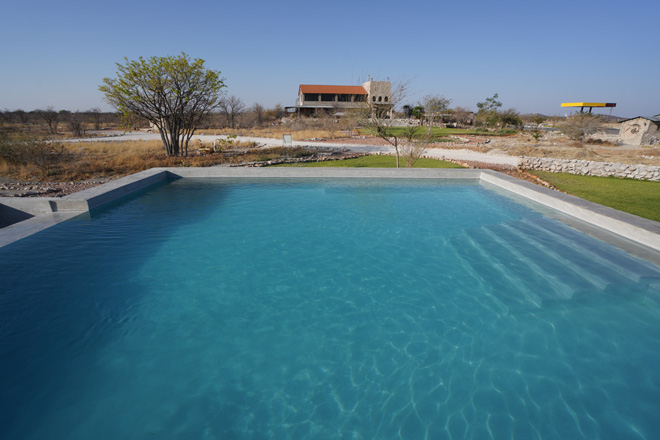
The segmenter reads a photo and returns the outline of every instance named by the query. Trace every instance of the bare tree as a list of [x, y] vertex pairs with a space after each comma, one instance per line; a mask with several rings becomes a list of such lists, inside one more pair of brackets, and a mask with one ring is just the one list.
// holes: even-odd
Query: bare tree
[[419, 105], [424, 109], [425, 118], [428, 123], [428, 128], [427, 135], [430, 135], [433, 121], [437, 117], [442, 115], [448, 111], [449, 106], [451, 103], [451, 99], [448, 99], [441, 95], [427, 95], [422, 98]]
[[54, 110], [52, 106], [44, 110], [39, 109], [35, 111], [39, 117], [45, 121], [48, 126], [50, 134], [57, 134], [57, 129], [59, 121], [59, 113]]
[[90, 116], [94, 124], [94, 129], [98, 131], [99, 129], [100, 131], [101, 121], [101, 112], [100, 108], [96, 107], [89, 109], [87, 112]]
[[[400, 155], [399, 144], [402, 130], [391, 127], [391, 121], [388, 117], [390, 112], [389, 108], [382, 106], [370, 107], [370, 103], [366, 103], [358, 114], [358, 123], [368, 130], [372, 135], [376, 135], [385, 140], [394, 147], [396, 156], [396, 167], [400, 168]], [[392, 84], [390, 102], [392, 109], [404, 101], [410, 92], [410, 80], [404, 78], [396, 81]]]
[[241, 99], [233, 95], [221, 100], [219, 104], [220, 111], [224, 114], [227, 124], [231, 128], [235, 128], [236, 124], [237, 117], [242, 113], [245, 108], [245, 105]]
[[28, 122], [28, 116], [26, 112], [20, 109], [18, 109], [13, 112], [12, 113], [12, 118], [14, 121], [24, 125]]
[[263, 124], [265, 108], [261, 105], [262, 104], [256, 103], [251, 107], [251, 109], [254, 114], [255, 118], [255, 122], [257, 126], [261, 126]]
[[470, 125], [473, 120], [473, 113], [468, 109], [464, 107], [458, 107], [454, 108], [452, 112], [452, 116], [456, 122], [458, 126], [462, 126], [464, 127]]
[[74, 137], [80, 137], [84, 136], [85, 132], [84, 120], [83, 116], [80, 112], [76, 111], [69, 114], [66, 122]]

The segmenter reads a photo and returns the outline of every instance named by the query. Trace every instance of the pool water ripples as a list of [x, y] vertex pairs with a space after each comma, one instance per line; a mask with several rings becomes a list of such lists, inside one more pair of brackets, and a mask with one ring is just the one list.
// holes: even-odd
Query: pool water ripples
[[[409, 439], [508, 438], [581, 439], [656, 438], [660, 433], [660, 410], [659, 268], [470, 182], [387, 181], [253, 182], [180, 180], [133, 198], [0, 250], [4, 262], [10, 254], [14, 262], [1, 268], [2, 336], [0, 378], [3, 388], [0, 438], [57, 438], [212, 438], [223, 439], [302, 438]], [[63, 256], [55, 251], [55, 246], [76, 250]], [[34, 275], [33, 267], [43, 267], [48, 276]]]

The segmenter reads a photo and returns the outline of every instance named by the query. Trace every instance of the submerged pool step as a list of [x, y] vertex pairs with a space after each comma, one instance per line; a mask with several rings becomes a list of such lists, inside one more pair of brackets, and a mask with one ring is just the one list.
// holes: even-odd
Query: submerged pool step
[[502, 265], [498, 260], [493, 258], [477, 243], [467, 234], [464, 233], [450, 237], [449, 242], [455, 253], [464, 264], [468, 266], [468, 270], [480, 278], [486, 285], [490, 286], [492, 294], [511, 311], [534, 308], [539, 308], [543, 301], [527, 286], [525, 281], [515, 276]]
[[511, 227], [511, 223], [499, 225], [487, 225], [483, 227], [503, 241], [509, 246], [529, 261], [534, 263], [550, 276], [559, 280], [570, 287], [575, 290], [584, 291], [602, 289], [606, 287], [608, 282], [585, 271], [576, 269], [574, 265], [567, 261], [551, 249], [540, 244], [531, 237], [522, 234], [514, 228]]
[[524, 233], [519, 222], [508, 222], [501, 225], [491, 225], [487, 227], [505, 239], [510, 240], [511, 245], [529, 258], [539, 258], [539, 264], [547, 271], [578, 290], [588, 290], [603, 289], [610, 283], [623, 281], [621, 277], [617, 278], [606, 279], [598, 274], [593, 272], [594, 268], [587, 268], [575, 263], [581, 258], [576, 249], [570, 251], [571, 259], [559, 252], [557, 248], [550, 243], [544, 243], [534, 236]]
[[465, 231], [482, 250], [494, 264], [496, 262], [502, 265], [506, 270], [522, 282], [530, 291], [535, 293], [543, 302], [547, 300], [570, 299], [577, 288], [563, 282], [555, 276], [549, 273], [532, 259], [527, 257], [504, 239], [486, 228], [482, 227]]
[[608, 282], [617, 284], [633, 282], [639, 282], [641, 277], [637, 274], [608, 259], [602, 257], [590, 247], [557, 235], [537, 224], [529, 222], [516, 222], [507, 226], [525, 236], [531, 241], [550, 250], [555, 253], [561, 258], [572, 264], [576, 267]]
[[525, 219], [526, 224], [537, 228], [542, 232], [548, 234], [549, 239], [577, 248], [596, 256], [598, 261], [603, 262], [608, 262], [621, 271], [636, 281], [645, 280], [648, 282], [657, 282], [660, 278], [660, 269], [648, 262], [638, 259], [611, 245], [595, 238], [580, 232], [556, 220], [540, 216]]

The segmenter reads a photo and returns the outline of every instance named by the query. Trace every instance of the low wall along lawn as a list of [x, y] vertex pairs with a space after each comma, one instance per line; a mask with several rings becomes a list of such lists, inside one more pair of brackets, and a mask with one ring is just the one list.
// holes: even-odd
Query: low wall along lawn
[[656, 166], [638, 165], [632, 165], [616, 163], [597, 162], [593, 161], [527, 157], [522, 157], [519, 163], [519, 167], [523, 169], [547, 171], [553, 172], [606, 177], [611, 176], [641, 180], [660, 181], [660, 167]]

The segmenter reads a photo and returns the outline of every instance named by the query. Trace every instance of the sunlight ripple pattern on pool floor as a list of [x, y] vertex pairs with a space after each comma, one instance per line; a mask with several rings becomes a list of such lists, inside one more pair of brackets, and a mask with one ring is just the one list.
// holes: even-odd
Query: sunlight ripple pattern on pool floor
[[660, 268], [470, 182], [441, 183], [425, 181], [263, 181], [179, 180], [15, 243], [0, 250], [2, 285], [0, 289], [0, 438], [17, 439], [168, 439], [191, 438], [218, 439], [505, 439], [656, 439], [660, 434], [660, 300]]

